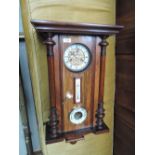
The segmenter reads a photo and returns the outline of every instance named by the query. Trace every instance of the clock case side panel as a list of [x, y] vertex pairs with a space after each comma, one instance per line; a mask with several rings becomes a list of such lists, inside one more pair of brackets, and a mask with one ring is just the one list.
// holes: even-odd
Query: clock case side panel
[[[47, 122], [46, 127], [46, 143], [48, 144], [57, 142], [62, 141], [64, 140], [63, 135], [63, 118], [62, 97], [61, 92], [62, 84], [61, 73], [61, 69], [60, 64], [61, 60], [59, 52], [60, 52], [59, 47], [59, 42], [58, 35], [56, 35], [53, 37], [53, 41], [55, 42], [54, 48], [53, 46], [54, 60], [54, 75], [55, 83], [53, 85], [55, 88], [55, 93], [54, 91], [55, 97], [55, 103], [57, 115], [58, 127], [58, 131], [59, 137], [54, 139], [50, 139], [49, 133], [50, 127]], [[52, 93], [51, 91], [50, 93]]]
[[96, 114], [98, 103], [99, 93], [100, 81], [99, 77], [100, 73], [100, 61], [101, 49], [99, 45], [99, 44], [101, 41], [102, 40], [98, 37], [96, 37], [96, 55], [95, 59], [96, 57], [95, 64], [95, 70], [94, 75], [95, 73], [94, 88], [94, 101], [93, 116], [93, 127], [97, 126], [96, 125]]
[[59, 35], [57, 35], [52, 39], [55, 41], [56, 45], [54, 47], [54, 56], [55, 72], [55, 88], [56, 102], [56, 106], [58, 113], [59, 117], [58, 121], [59, 119], [59, 133], [62, 133], [63, 131], [63, 110], [62, 99], [62, 95], [61, 91], [63, 84], [62, 86], [61, 70], [61, 59], [60, 52], [59, 39]]

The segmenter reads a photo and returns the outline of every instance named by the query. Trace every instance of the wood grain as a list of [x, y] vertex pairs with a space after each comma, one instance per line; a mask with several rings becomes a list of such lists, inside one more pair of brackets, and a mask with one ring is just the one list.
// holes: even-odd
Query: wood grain
[[[94, 90], [94, 103], [98, 103], [99, 93], [99, 85], [100, 87], [99, 80], [99, 76], [98, 76], [100, 73], [100, 61], [101, 49], [99, 45], [99, 44], [101, 41], [101, 40], [98, 36], [96, 39], [96, 55], [95, 59], [96, 57], [95, 64], [96, 62], [95, 67], [95, 73], [94, 71], [95, 76], [94, 87], [95, 85]], [[93, 109], [93, 118], [97, 117], [96, 116], [96, 113], [98, 105], [96, 104], [94, 104]], [[97, 125], [96, 124], [96, 119], [93, 119], [93, 126]]]
[[[87, 128], [91, 126], [92, 125], [91, 118], [91, 113], [92, 113], [91, 109], [91, 105], [93, 105], [93, 97], [92, 95], [93, 89], [92, 89], [94, 84], [93, 83], [94, 74], [91, 73], [94, 72], [95, 53], [91, 51], [95, 51], [94, 46], [95, 42], [95, 38], [94, 37], [80, 36], [67, 36], [69, 38], [71, 38], [72, 42], [72, 44], [77, 43], [81, 43], [87, 46], [91, 52], [92, 58], [91, 63], [87, 69], [86, 71], [79, 73], [74, 73], [69, 71], [64, 65], [63, 61], [61, 61], [62, 69], [62, 73], [63, 73], [62, 77], [63, 81], [63, 92], [62, 92], [64, 100], [63, 102], [64, 116], [64, 132], [81, 129], [82, 128]], [[69, 92], [72, 94], [74, 94], [74, 79], [77, 78], [81, 78], [82, 82], [82, 102], [79, 104], [78, 105], [86, 108], [88, 115], [88, 116], [84, 124], [79, 125], [75, 125], [71, 123], [68, 117], [68, 113], [70, 113], [76, 105], [74, 102], [74, 99], [70, 100], [66, 100], [65, 97], [66, 93]], [[65, 50], [70, 44], [63, 43], [63, 38], [65, 38], [66, 36], [61, 36], [60, 39], [60, 45], [62, 45], [61, 50], [61, 57], [63, 57], [63, 54]], [[94, 44], [91, 43], [94, 42]]]
[[[54, 53], [54, 59], [55, 75], [55, 90], [56, 106], [58, 115], [59, 125], [58, 124], [59, 128], [59, 133], [62, 133], [63, 129], [63, 119], [62, 121], [63, 112], [62, 107], [63, 109], [62, 100], [62, 95], [61, 90], [62, 86], [61, 75], [61, 64], [60, 66], [61, 62], [61, 58], [59, 57], [60, 53], [60, 49], [58, 45], [59, 44], [56, 44], [54, 47], [53, 51]], [[56, 37], [55, 35], [53, 39], [56, 43], [60, 42], [59, 41], [59, 38], [56, 34]]]
[[36, 20], [35, 19], [31, 20], [31, 22], [34, 26], [35, 28], [38, 32], [42, 32], [41, 35], [47, 35], [44, 33], [51, 32], [58, 34], [71, 34], [88, 35], [93, 35], [98, 36], [111, 35], [118, 34], [121, 29], [125, 27], [124, 26], [118, 25], [105, 25], [101, 24], [85, 23], [61, 22], [54, 21], [42, 20]]
[[116, 99], [115, 110], [114, 143], [114, 155], [134, 155], [135, 153], [135, 119], [135, 55], [135, 36], [134, 13], [135, 15], [134, 5], [135, 1], [133, 0], [129, 1], [125, 0], [118, 0], [117, 3], [117, 23], [122, 24], [126, 27], [125, 28], [117, 38], [116, 51]]

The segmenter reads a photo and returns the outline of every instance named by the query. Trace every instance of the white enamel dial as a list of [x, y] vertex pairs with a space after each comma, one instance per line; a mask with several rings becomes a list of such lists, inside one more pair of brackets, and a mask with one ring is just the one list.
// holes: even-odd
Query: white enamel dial
[[80, 124], [84, 122], [86, 120], [87, 116], [87, 112], [85, 108], [81, 107], [77, 108], [76, 108], [71, 111], [69, 118], [70, 118], [70, 122], [74, 124]]
[[74, 44], [70, 46], [64, 51], [64, 53], [63, 58], [65, 66], [70, 70], [73, 71], [77, 72], [82, 71], [89, 65], [90, 59], [90, 53], [89, 51], [84, 45], [80, 44]]

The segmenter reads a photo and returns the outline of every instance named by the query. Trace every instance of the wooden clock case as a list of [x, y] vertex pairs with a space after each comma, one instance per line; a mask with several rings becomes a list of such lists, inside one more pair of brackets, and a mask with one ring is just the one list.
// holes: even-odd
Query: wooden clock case
[[[124, 26], [112, 25], [89, 24], [83, 23], [69, 23], [59, 22], [40, 20], [31, 20], [31, 22], [35, 28], [38, 34], [42, 39], [47, 48], [48, 73], [49, 81], [50, 105], [51, 105], [50, 114], [50, 120], [46, 126], [46, 143], [52, 143], [62, 141], [65, 139], [67, 141], [73, 143], [84, 138], [84, 135], [88, 133], [93, 133], [97, 134], [102, 133], [110, 131], [107, 126], [103, 121], [104, 113], [103, 103], [104, 88], [105, 70], [106, 50], [106, 46], [108, 46], [108, 42], [105, 40], [110, 36], [118, 33]], [[78, 43], [85, 46], [90, 50], [91, 59], [89, 66], [84, 70], [80, 72], [73, 72], [67, 69], [64, 64], [63, 59], [63, 55], [65, 50], [71, 45], [75, 44]], [[87, 112], [87, 116], [86, 120], [82, 123], [77, 125], [70, 122], [69, 117], [72, 110], [79, 107], [84, 107]], [[79, 78], [81, 82], [80, 92], [81, 94], [79, 103], [75, 103], [75, 79]], [[72, 98], [67, 98], [66, 95], [69, 91], [73, 96]]]

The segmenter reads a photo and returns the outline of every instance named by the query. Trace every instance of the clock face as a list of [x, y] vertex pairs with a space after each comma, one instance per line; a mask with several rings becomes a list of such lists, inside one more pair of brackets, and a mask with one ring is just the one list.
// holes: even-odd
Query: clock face
[[80, 44], [74, 44], [70, 46], [65, 50], [63, 57], [64, 63], [66, 67], [70, 70], [74, 72], [78, 72], [82, 71], [87, 68], [90, 62], [90, 52], [84, 45]]

